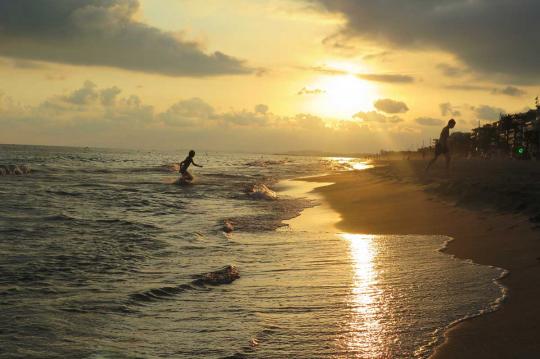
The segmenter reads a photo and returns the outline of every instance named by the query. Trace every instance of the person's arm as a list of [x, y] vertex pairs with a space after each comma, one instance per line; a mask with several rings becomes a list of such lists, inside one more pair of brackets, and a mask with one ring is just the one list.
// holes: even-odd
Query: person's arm
[[197, 164], [193, 161], [192, 160], [192, 164], [197, 167], [202, 167], [204, 166], [200, 165]]

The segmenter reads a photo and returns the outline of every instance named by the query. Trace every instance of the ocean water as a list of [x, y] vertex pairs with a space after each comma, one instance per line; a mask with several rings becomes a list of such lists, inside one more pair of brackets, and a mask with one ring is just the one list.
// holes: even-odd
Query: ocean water
[[[205, 167], [192, 169], [196, 179], [193, 185], [176, 185], [175, 163], [185, 158], [185, 153], [17, 146], [0, 146], [0, 166], [23, 165], [25, 175], [0, 175], [0, 358], [427, 358], [449, 324], [497, 308], [505, 290], [495, 281], [503, 274], [502, 270], [458, 260], [439, 251], [450, 238], [439, 236], [381, 236], [342, 233], [317, 227], [298, 229], [282, 221], [296, 217], [304, 209], [318, 204], [313, 197], [282, 189], [283, 179], [370, 167], [360, 160], [337, 158], [295, 157], [247, 154], [198, 153], [194, 160]], [[233, 233], [223, 233], [225, 226], [234, 227]]]

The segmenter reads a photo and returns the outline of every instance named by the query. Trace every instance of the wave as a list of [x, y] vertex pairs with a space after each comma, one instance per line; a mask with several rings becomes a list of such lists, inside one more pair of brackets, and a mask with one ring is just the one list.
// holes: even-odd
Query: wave
[[122, 172], [133, 173], [154, 173], [158, 172], [162, 173], [179, 172], [180, 167], [178, 163], [166, 163], [168, 164], [164, 164], [156, 166], [145, 167], [127, 168], [121, 170]]
[[260, 183], [256, 183], [247, 189], [247, 193], [249, 197], [253, 199], [272, 200], [276, 200], [278, 197], [275, 191], [270, 190], [265, 184]]
[[[38, 169], [32, 170], [32, 172], [43, 173], [47, 174], [54, 173], [77, 174], [77, 173], [86, 174], [118, 174], [141, 173], [174, 173], [179, 171], [179, 163], [170, 163], [161, 165], [145, 167], [126, 167], [122, 168], [114, 167], [94, 167], [90, 165], [87, 167], [71, 167], [58, 165], [56, 166], [50, 164], [38, 167]], [[4, 174], [13, 174], [12, 172], [17, 171], [17, 167], [21, 173], [14, 173], [17, 174], [25, 174], [30, 172], [29, 166], [25, 165], [0, 165], [0, 175], [4, 172]]]
[[111, 218], [93, 219], [76, 217], [65, 213], [61, 213], [59, 214], [42, 217], [42, 219], [47, 221], [80, 222], [101, 224], [114, 225], [135, 227], [141, 229], [150, 229], [157, 230], [162, 229], [158, 226], [153, 224], [139, 222], [116, 218]]
[[30, 167], [26, 165], [0, 165], [0, 176], [11, 175], [24, 175], [30, 173], [31, 171]]
[[232, 282], [241, 277], [236, 266], [228, 265], [221, 269], [196, 276], [196, 279], [190, 282], [176, 286], [170, 286], [151, 289], [143, 292], [130, 295], [130, 299], [135, 302], [149, 302], [168, 299], [183, 292], [191, 290], [199, 290], [207, 288], [207, 286], [214, 286], [233, 283]]
[[277, 165], [281, 165], [292, 161], [286, 160], [253, 160], [255, 161], [250, 161], [245, 163], [245, 166], [254, 167], [265, 167]]
[[46, 190], [47, 193], [60, 196], [76, 197], [80, 197], [84, 195], [83, 193], [79, 192], [70, 192], [62, 190]]
[[[449, 330], [460, 323], [467, 321], [486, 314], [494, 312], [500, 309], [508, 296], [508, 287], [504, 286], [501, 282], [504, 278], [510, 274], [509, 270], [503, 268], [490, 265], [481, 265], [469, 259], [462, 260], [476, 266], [486, 266], [499, 271], [499, 275], [491, 280], [500, 289], [500, 296], [496, 298], [486, 306], [480, 309], [475, 312], [453, 321], [442, 328], [437, 329], [432, 335], [432, 340], [425, 345], [417, 349], [416, 354], [422, 353], [426, 353], [431, 356], [439, 346], [441, 346], [447, 339], [446, 335]], [[456, 255], [448, 253], [448, 245], [456, 239], [451, 237], [443, 236], [445, 239], [438, 251], [447, 255], [457, 260], [461, 260]]]

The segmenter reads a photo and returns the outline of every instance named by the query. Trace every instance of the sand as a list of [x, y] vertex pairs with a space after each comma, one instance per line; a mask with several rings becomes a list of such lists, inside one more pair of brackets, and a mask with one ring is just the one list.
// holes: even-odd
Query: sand
[[381, 167], [365, 171], [356, 171], [306, 180], [334, 183], [316, 189], [341, 216], [342, 220], [337, 225], [338, 229], [354, 233], [377, 234], [439, 234], [454, 237], [447, 249], [447, 253], [485, 265], [492, 265], [509, 270], [510, 274], [500, 282], [508, 288], [508, 297], [499, 310], [457, 324], [445, 333], [445, 340], [435, 351], [434, 358], [540, 358], [540, 232], [534, 228], [538, 219], [536, 189], [540, 189], [540, 184], [534, 183], [540, 176], [540, 166], [533, 162], [523, 163], [461, 160], [455, 163], [450, 175], [446, 178], [445, 171], [439, 168], [425, 176], [423, 162], [400, 161], [383, 163]]

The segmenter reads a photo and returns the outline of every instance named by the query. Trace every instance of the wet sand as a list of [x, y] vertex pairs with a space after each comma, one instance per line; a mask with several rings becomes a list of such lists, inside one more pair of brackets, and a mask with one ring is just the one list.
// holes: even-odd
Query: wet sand
[[[438, 234], [452, 236], [455, 240], [448, 245], [447, 253], [485, 265], [492, 265], [509, 270], [510, 274], [500, 282], [510, 290], [501, 309], [457, 324], [446, 332], [444, 342], [435, 351], [434, 358], [529, 358], [540, 356], [540, 308], [538, 304], [540, 300], [540, 232], [534, 229], [535, 207], [535, 196], [523, 190], [516, 190], [515, 185], [521, 186], [526, 182], [532, 189], [537, 166], [517, 164], [511, 173], [501, 171], [505, 163], [458, 161], [448, 178], [442, 169], [436, 169], [428, 175], [423, 174], [423, 162], [385, 162], [385, 166], [365, 171], [357, 171], [305, 180], [334, 183], [316, 189], [341, 216], [342, 220], [337, 225], [338, 229], [352, 233], [375, 234]], [[494, 174], [504, 172], [503, 178]]]

